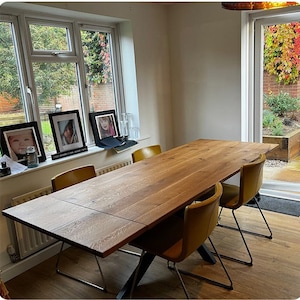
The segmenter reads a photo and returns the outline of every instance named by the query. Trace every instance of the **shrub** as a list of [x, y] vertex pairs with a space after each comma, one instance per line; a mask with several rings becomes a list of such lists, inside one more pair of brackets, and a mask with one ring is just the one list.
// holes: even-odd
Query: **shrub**
[[269, 106], [270, 109], [275, 115], [283, 117], [286, 113], [296, 111], [299, 109], [299, 98], [295, 98], [290, 96], [289, 93], [286, 93], [281, 91], [278, 95], [274, 95], [271, 93], [268, 95], [264, 95], [264, 99], [265, 103]]
[[272, 135], [277, 136], [283, 136], [284, 134], [283, 129], [283, 125], [281, 121], [282, 120], [276, 119], [274, 123], [273, 122], [272, 131]]
[[271, 128], [273, 125], [275, 121], [276, 117], [272, 112], [268, 110], [264, 110], [263, 113], [263, 128]]
[[280, 118], [277, 116], [272, 112], [268, 110], [264, 110], [263, 113], [263, 128], [270, 129], [272, 133], [273, 136], [283, 136], [284, 132], [283, 131], [283, 124]]

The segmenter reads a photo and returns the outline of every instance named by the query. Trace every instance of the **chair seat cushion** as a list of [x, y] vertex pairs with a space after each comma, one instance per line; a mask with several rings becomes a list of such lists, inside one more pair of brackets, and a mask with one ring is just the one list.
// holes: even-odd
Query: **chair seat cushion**
[[132, 245], [155, 255], [158, 253], [160, 257], [174, 261], [178, 262], [176, 258], [180, 257], [182, 247], [183, 225], [183, 219], [177, 216], [171, 216], [166, 220], [160, 223], [159, 224], [131, 242], [129, 243]]
[[[220, 200], [220, 206], [232, 209], [235, 208], [239, 200], [239, 188], [238, 186], [224, 183], [222, 183], [223, 188], [223, 192], [221, 197]], [[214, 189], [210, 189], [209, 191], [197, 199], [196, 201], [202, 201], [206, 199], [207, 198], [212, 196], [214, 192]]]
[[239, 201], [239, 188], [238, 186], [224, 183], [222, 184], [223, 188], [223, 193], [220, 200], [220, 206], [232, 209], [234, 209], [237, 205]]

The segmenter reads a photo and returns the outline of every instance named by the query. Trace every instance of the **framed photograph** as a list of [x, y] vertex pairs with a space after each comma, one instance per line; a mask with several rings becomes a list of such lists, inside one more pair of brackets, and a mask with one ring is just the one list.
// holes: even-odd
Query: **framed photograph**
[[38, 157], [40, 163], [46, 160], [45, 154], [42, 141], [38, 129], [37, 122], [27, 122], [29, 123], [24, 123], [0, 127], [0, 131], [1, 145], [2, 153], [7, 155], [13, 160], [20, 163], [26, 165], [26, 151], [28, 146], [34, 146], [36, 150]]
[[55, 159], [85, 151], [88, 151], [84, 141], [82, 127], [80, 121], [79, 114], [79, 110], [71, 110], [73, 111], [60, 112], [49, 114], [49, 118], [53, 135], [56, 148], [57, 154], [52, 155], [52, 159]]
[[101, 140], [108, 137], [117, 137], [119, 136], [119, 132], [117, 124], [115, 110], [108, 110], [106, 111], [97, 112], [91, 113], [89, 115], [91, 124], [95, 140], [96, 145], [98, 145]]

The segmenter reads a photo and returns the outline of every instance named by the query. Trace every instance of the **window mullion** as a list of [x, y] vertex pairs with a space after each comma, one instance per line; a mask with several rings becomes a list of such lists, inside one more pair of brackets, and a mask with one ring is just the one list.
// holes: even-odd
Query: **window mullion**
[[86, 140], [87, 144], [91, 144], [91, 143], [93, 139], [93, 135], [91, 130], [91, 126], [89, 124], [89, 114], [90, 110], [89, 103], [89, 95], [88, 84], [86, 81], [86, 77], [83, 51], [82, 48], [82, 43], [81, 39], [80, 32], [81, 27], [76, 23], [74, 26], [74, 40], [75, 52], [77, 53], [78, 57], [78, 65], [77, 63], [79, 85], [80, 89], [80, 94], [82, 101], [82, 111], [83, 111], [82, 115], [83, 119], [82, 121], [82, 125], [86, 134]]
[[19, 21], [20, 31], [22, 32], [21, 39], [22, 40], [24, 57], [26, 57], [25, 64], [26, 75], [27, 79], [27, 83], [25, 87], [27, 98], [26, 105], [27, 109], [26, 114], [27, 112], [27, 121], [37, 121], [40, 133], [43, 133], [41, 128], [39, 111], [38, 107], [37, 96], [32, 67], [32, 61], [30, 53], [31, 53], [30, 48], [30, 35], [26, 25], [26, 21], [24, 16], [20, 16]]
[[113, 30], [111, 34], [111, 39], [113, 39], [111, 52], [112, 54], [112, 62], [113, 76], [114, 84], [116, 99], [116, 103], [118, 118], [120, 120], [122, 111], [124, 113], [126, 112], [125, 101], [122, 76], [121, 68], [121, 64], [120, 49], [119, 42], [116, 37], [115, 30]]

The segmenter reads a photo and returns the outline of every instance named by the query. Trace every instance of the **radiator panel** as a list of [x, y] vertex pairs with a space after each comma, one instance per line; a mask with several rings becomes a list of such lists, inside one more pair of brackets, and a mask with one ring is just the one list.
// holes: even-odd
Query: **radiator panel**
[[[36, 252], [56, 242], [57, 240], [51, 237], [40, 232], [30, 228], [18, 222], [14, 222], [15, 226], [17, 239], [18, 243], [19, 253], [20, 259], [23, 259]], [[26, 202], [41, 196], [49, 194], [52, 192], [51, 186], [48, 186], [13, 198], [11, 202], [12, 206], [15, 206]]]
[[112, 171], [126, 166], [132, 164], [132, 161], [130, 160], [125, 160], [127, 161], [122, 161], [115, 164], [110, 165], [103, 168], [98, 169], [97, 168], [96, 173], [98, 176]]

